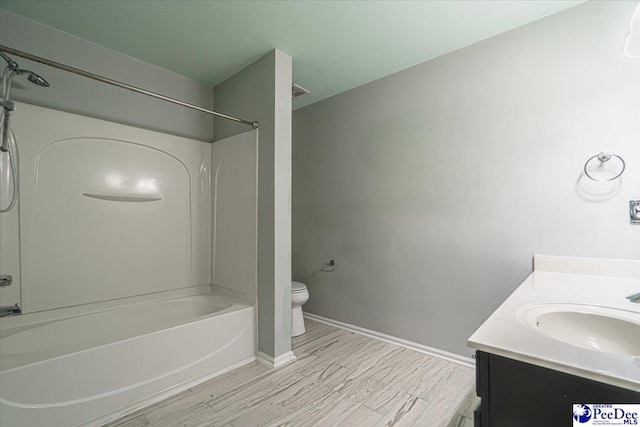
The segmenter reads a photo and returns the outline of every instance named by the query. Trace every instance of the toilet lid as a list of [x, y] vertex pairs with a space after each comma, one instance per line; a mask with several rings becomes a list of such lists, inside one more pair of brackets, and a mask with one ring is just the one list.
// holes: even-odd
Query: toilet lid
[[306, 290], [307, 290], [307, 288], [305, 284], [299, 282], [293, 281], [292, 280], [291, 286], [292, 292], [302, 292]]

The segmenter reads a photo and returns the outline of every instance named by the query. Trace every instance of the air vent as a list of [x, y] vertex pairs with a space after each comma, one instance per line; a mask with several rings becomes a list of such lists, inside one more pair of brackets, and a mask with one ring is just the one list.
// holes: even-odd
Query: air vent
[[292, 97], [295, 98], [305, 95], [310, 93], [310, 91], [296, 84], [292, 84]]

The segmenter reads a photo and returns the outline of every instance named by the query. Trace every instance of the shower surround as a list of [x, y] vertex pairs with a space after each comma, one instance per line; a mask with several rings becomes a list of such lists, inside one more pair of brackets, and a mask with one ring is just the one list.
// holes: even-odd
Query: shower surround
[[0, 217], [0, 269], [15, 278], [9, 294], [3, 288], [2, 305], [20, 303], [25, 315], [0, 319], [0, 424], [32, 426], [45, 419], [48, 425], [99, 424], [186, 388], [255, 358], [256, 241], [257, 237], [257, 131], [248, 132], [211, 144], [20, 103], [12, 124], [19, 150], [20, 208]]

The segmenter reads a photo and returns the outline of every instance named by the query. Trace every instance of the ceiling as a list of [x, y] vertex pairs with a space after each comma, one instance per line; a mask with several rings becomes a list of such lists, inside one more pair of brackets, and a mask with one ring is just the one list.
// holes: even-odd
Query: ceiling
[[0, 0], [0, 7], [23, 16], [147, 62], [214, 86], [276, 47], [292, 56], [294, 82], [309, 90], [311, 94], [295, 99], [293, 108], [299, 108], [490, 37], [579, 4], [584, 1], [529, 0], [467, 1], [228, 1], [154, 1], [142, 0], [110, 1]]

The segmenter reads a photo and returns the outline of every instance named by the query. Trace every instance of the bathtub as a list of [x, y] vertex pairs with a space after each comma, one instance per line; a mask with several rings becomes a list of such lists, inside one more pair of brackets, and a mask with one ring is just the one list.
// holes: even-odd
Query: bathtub
[[100, 425], [186, 389], [255, 359], [254, 306], [210, 291], [167, 299], [146, 299], [142, 297], [117, 302], [118, 306], [77, 314], [73, 308], [61, 313], [39, 313], [0, 319], [0, 426], [51, 426]]

